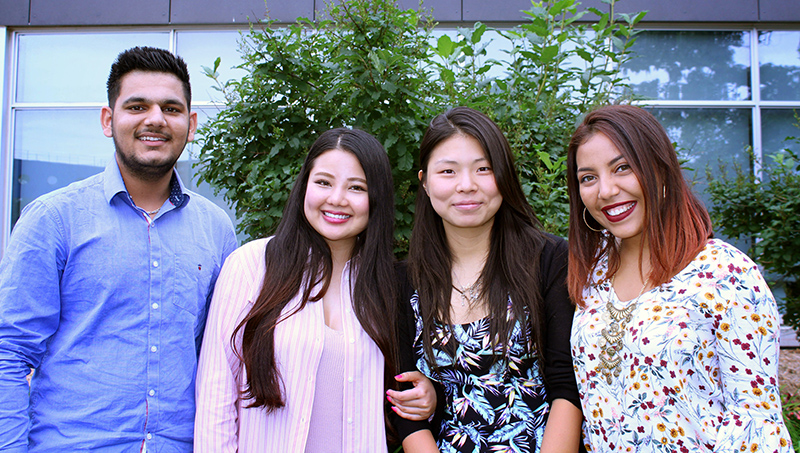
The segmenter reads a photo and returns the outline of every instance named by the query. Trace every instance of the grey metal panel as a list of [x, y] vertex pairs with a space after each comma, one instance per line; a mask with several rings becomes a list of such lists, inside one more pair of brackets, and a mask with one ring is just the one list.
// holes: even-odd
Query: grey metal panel
[[173, 24], [224, 24], [257, 22], [266, 18], [268, 13], [270, 18], [284, 23], [293, 22], [299, 17], [312, 18], [314, 13], [314, 0], [267, 0], [265, 5], [265, 0], [172, 0], [172, 7], [171, 20]]
[[30, 20], [30, 25], [132, 25], [169, 24], [169, 0], [72, 0], [68, 1], [60, 0], [30, 0], [31, 5]]
[[492, 1], [482, 0], [462, 0], [463, 8], [463, 21], [481, 21], [485, 22], [492, 21], [512, 21], [516, 22], [525, 20], [527, 16], [521, 11], [530, 9], [531, 5], [531, 0], [496, 0]]
[[645, 22], [651, 21], [674, 22], [753, 22], [758, 21], [758, 0], [726, 0], [722, 2], [715, 0], [627, 0], [616, 3], [615, 8], [617, 12], [632, 13], [647, 10], [648, 12], [644, 19]]
[[0, 26], [28, 25], [29, 5], [29, 0], [0, 0]]
[[796, 0], [760, 0], [759, 5], [759, 17], [761, 21], [799, 22], [800, 22], [800, 1]]
[[[485, 22], [492, 21], [507, 21], [514, 22], [527, 21], [529, 16], [522, 12], [529, 10], [532, 6], [531, 0], [496, 0], [492, 1], [482, 0], [463, 0], [464, 9], [463, 18], [464, 21], [481, 21]], [[590, 7], [596, 8], [602, 11], [608, 11], [610, 7], [599, 0], [583, 0], [577, 9], [584, 10]], [[586, 20], [592, 21], [596, 20], [597, 16], [590, 14], [585, 16]]]
[[[462, 4], [461, 0], [423, 0], [423, 8], [432, 12], [434, 19], [439, 22], [450, 22], [462, 20]], [[419, 0], [398, 0], [398, 6], [402, 9], [418, 9], [419, 5]]]

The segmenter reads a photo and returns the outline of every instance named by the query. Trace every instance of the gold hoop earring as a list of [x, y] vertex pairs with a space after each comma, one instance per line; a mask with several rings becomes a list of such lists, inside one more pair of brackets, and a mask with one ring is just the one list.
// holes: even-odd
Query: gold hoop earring
[[601, 233], [605, 230], [601, 229], [596, 229], [590, 226], [586, 218], [587, 207], [584, 207], [583, 214], [582, 216], [585, 224], [589, 229], [595, 232]]

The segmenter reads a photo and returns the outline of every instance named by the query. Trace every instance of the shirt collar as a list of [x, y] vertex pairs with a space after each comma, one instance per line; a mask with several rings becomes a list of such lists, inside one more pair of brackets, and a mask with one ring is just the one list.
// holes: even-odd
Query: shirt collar
[[[112, 158], [104, 170], [104, 194], [109, 205], [115, 196], [121, 193], [128, 193], [121, 175], [116, 158]], [[173, 169], [172, 177], [170, 183], [170, 191], [169, 200], [176, 208], [180, 208], [189, 200], [190, 196], [177, 172]]]

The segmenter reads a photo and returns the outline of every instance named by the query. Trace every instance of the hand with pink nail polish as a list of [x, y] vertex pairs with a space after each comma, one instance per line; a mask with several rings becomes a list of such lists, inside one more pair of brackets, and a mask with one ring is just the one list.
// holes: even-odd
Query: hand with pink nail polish
[[393, 405], [392, 409], [399, 415], [405, 419], [419, 421], [429, 419], [435, 410], [437, 402], [437, 398], [435, 389], [431, 381], [421, 373], [417, 371], [400, 373], [394, 378], [399, 382], [411, 382], [414, 388], [402, 391], [387, 390], [387, 400]]

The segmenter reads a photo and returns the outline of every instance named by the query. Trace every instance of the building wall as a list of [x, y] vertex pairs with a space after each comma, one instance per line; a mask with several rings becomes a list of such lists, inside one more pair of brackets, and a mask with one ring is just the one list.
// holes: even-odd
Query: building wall
[[[300, 17], [315, 18], [316, 11], [324, 9], [325, 0], [266, 1], [260, 0], [139, 0], [134, 2], [121, 0], [0, 0], [0, 25], [49, 27], [54, 26], [151, 25], [186, 25], [239, 24], [262, 19], [268, 12], [270, 17], [280, 22], [291, 22]], [[734, 22], [743, 23], [800, 22], [800, 1], [793, 0], [622, 0], [616, 6], [617, 12], [635, 12], [647, 10], [646, 22], [702, 22], [711, 23]], [[532, 3], [528, 0], [424, 0], [424, 7], [432, 9], [435, 20], [442, 22], [470, 22], [475, 21], [494, 22], [519, 21], [525, 17], [520, 11], [528, 9]], [[610, 6], [597, 0], [584, 0], [581, 4], [605, 10]], [[415, 0], [398, 0], [401, 7], [416, 8], [419, 3]]]

